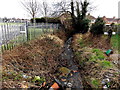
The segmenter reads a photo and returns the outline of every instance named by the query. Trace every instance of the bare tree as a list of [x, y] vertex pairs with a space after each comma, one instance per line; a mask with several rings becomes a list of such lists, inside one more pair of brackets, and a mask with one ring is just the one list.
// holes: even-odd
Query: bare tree
[[40, 12], [40, 3], [36, 0], [24, 0], [20, 2], [22, 3], [22, 4], [28, 14], [33, 18], [35, 24], [35, 17], [37, 17], [37, 16]]
[[43, 0], [42, 7], [42, 12], [43, 16], [47, 17], [49, 10], [48, 3], [44, 1]]
[[45, 1], [43, 1], [41, 9], [42, 9], [42, 13], [46, 20], [47, 23], [47, 18], [49, 14], [50, 10], [50, 8], [47, 2]]
[[66, 0], [63, 0], [59, 2], [53, 4], [53, 9], [54, 9], [52, 14], [53, 16], [57, 16], [64, 12], [70, 11], [70, 2], [66, 2]]

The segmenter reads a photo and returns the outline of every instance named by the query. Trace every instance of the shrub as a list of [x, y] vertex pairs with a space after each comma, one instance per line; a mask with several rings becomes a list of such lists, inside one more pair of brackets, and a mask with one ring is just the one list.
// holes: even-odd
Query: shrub
[[87, 32], [88, 32], [89, 26], [89, 22], [91, 21], [87, 19], [83, 19], [81, 23], [81, 28], [82, 32], [81, 30], [82, 34], [83, 34]]
[[[47, 23], [45, 22], [50, 23], [60, 23], [60, 22], [59, 18], [55, 17], [50, 18], [52, 17], [43, 17], [41, 18], [35, 18], [35, 22], [38, 23]], [[32, 24], [33, 23], [33, 19], [31, 19]]]
[[96, 23], [92, 24], [90, 32], [95, 36], [96, 35], [100, 35], [104, 33], [103, 30], [104, 32], [104, 27], [105, 23], [102, 18], [100, 18], [98, 17], [95, 22]]
[[[45, 18], [35, 18], [35, 22], [38, 23], [45, 23], [45, 21], [46, 23]], [[31, 23], [33, 23], [33, 19], [31, 19]]]

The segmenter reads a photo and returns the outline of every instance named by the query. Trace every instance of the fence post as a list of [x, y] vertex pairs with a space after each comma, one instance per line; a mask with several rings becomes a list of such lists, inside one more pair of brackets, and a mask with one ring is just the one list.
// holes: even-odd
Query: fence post
[[[0, 78], [2, 78], [2, 28], [0, 24], [0, 69], [1, 75], [0, 73]], [[0, 80], [0, 89], [3, 89], [1, 88], [2, 86], [2, 82]]]
[[29, 37], [28, 26], [28, 22], [26, 21], [25, 27], [26, 31], [26, 35], [27, 41], [29, 41]]
[[1, 53], [2, 45], [2, 29], [0, 24], [0, 51]]

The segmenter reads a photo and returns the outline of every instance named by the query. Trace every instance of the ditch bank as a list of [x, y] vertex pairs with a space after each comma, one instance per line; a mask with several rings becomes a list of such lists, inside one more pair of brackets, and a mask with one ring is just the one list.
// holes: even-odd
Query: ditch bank
[[[3, 60], [2, 61], [3, 70], [2, 75], [2, 88], [27, 88], [36, 87], [41, 88], [44, 83], [45, 88], [47, 88], [52, 84], [54, 80], [55, 73], [54, 71], [58, 70], [58, 68], [59, 62], [55, 59], [61, 54], [63, 45], [64, 45], [64, 41], [59, 38], [56, 35], [46, 34], [42, 36], [41, 36], [34, 40], [27, 42], [22, 45], [20, 45], [14, 48], [13, 50], [9, 51], [9, 50], [4, 52], [2, 55]], [[38, 81], [36, 80], [39, 79]]]
[[[109, 57], [104, 54], [104, 50], [103, 49], [91, 47], [91, 43], [89, 41], [89, 43], [85, 41], [84, 36], [85, 35], [78, 34], [76, 35], [74, 35], [72, 43], [72, 47], [74, 52], [75, 57], [74, 61], [78, 66], [81, 73], [81, 77], [82, 75], [84, 89], [88, 89], [89, 88], [94, 89], [99, 88], [97, 89], [102, 89], [106, 88], [111, 89], [116, 89], [120, 88], [119, 80], [120, 76], [119, 77], [120, 71], [117, 64], [114, 64], [110, 58], [111, 57]], [[86, 37], [89, 38], [90, 40], [90, 37]]]

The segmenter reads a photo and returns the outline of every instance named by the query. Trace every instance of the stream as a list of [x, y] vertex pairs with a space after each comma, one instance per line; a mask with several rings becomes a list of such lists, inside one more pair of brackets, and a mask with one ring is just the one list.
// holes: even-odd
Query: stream
[[73, 70], [78, 72], [73, 73], [73, 75], [72, 76], [68, 76], [67, 79], [67, 81], [71, 84], [71, 88], [76, 88], [74, 89], [82, 90], [83, 89], [82, 80], [80, 73], [78, 70], [77, 64], [76, 66], [74, 62], [73, 63], [74, 59], [74, 55], [72, 50], [70, 46], [72, 41], [72, 37], [68, 39], [65, 44], [63, 48], [63, 51], [61, 55], [60, 54], [60, 58], [63, 60], [66, 60], [67, 65], [69, 65], [66, 67], [72, 71], [73, 71]]

